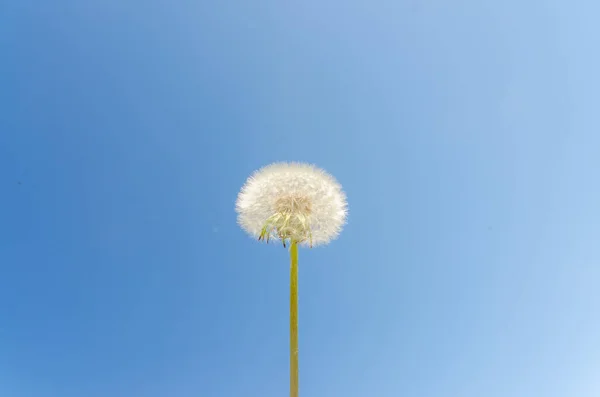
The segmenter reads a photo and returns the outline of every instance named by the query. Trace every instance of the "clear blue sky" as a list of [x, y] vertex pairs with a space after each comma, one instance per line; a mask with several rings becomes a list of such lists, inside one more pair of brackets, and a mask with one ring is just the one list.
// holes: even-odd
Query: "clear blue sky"
[[240, 1], [4, 0], [0, 6], [0, 391], [2, 397], [90, 397], [285, 396], [288, 392], [288, 252], [280, 246], [264, 246], [246, 236], [237, 226], [234, 205], [238, 191], [251, 171], [276, 160], [310, 161], [332, 173], [343, 185], [349, 198], [350, 220], [339, 240], [326, 247], [300, 251], [300, 393], [306, 397], [517, 397], [600, 396], [600, 98], [599, 7], [595, 1], [416, 1]]

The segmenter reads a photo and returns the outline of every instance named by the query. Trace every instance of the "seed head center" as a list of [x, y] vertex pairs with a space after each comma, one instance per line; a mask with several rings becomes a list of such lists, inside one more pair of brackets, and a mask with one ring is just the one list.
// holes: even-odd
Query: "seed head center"
[[277, 213], [288, 215], [297, 215], [309, 216], [312, 211], [312, 207], [311, 202], [308, 197], [297, 195], [292, 195], [288, 196], [283, 196], [276, 199], [275, 204], [275, 209]]
[[310, 216], [312, 212], [312, 203], [308, 197], [299, 195], [278, 196], [273, 205], [274, 213], [267, 221], [262, 230], [259, 240], [264, 238], [268, 242], [270, 236], [272, 235], [282, 240], [284, 245], [287, 240], [299, 242], [307, 240], [312, 241], [312, 236], [310, 228]]

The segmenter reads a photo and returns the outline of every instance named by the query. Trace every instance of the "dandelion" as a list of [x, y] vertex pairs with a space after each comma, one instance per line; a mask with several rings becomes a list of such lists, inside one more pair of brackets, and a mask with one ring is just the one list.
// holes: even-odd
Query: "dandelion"
[[323, 170], [311, 165], [302, 163], [274, 163], [255, 172], [247, 181], [239, 193], [236, 204], [236, 210], [238, 214], [238, 222], [245, 231], [259, 240], [268, 243], [272, 240], [280, 240], [284, 247], [290, 246], [290, 397], [298, 397], [298, 339], [297, 292], [298, 270], [298, 245], [311, 247], [326, 244], [337, 237], [346, 221], [347, 209], [346, 197], [339, 183], [330, 175]]

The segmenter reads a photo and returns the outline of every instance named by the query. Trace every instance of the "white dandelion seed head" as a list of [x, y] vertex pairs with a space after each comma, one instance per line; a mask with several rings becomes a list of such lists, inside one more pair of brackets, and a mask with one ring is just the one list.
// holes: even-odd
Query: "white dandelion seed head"
[[236, 209], [240, 226], [255, 238], [267, 240], [274, 239], [286, 241], [295, 241], [303, 245], [314, 246], [327, 244], [338, 236], [346, 220], [347, 212], [346, 197], [339, 183], [330, 175], [323, 170], [311, 165], [302, 163], [274, 163], [258, 170], [246, 181], [237, 198]]

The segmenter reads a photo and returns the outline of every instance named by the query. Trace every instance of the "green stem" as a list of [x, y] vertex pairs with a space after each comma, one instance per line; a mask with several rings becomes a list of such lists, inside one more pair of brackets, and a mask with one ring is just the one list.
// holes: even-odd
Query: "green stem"
[[298, 298], [298, 247], [297, 242], [293, 241], [291, 243], [290, 255], [291, 259], [290, 276], [290, 397], [298, 397], [299, 393], [298, 368], [298, 306], [297, 302]]

